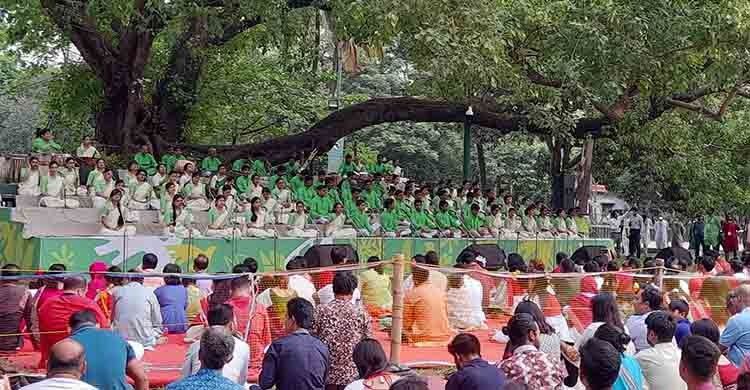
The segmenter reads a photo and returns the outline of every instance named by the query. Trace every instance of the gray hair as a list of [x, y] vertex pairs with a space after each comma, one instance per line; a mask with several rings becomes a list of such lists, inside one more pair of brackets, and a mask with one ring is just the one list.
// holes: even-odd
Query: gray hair
[[235, 341], [234, 338], [226, 328], [212, 327], [205, 330], [200, 340], [200, 348], [199, 357], [202, 367], [217, 370], [222, 369], [224, 365], [232, 359]]

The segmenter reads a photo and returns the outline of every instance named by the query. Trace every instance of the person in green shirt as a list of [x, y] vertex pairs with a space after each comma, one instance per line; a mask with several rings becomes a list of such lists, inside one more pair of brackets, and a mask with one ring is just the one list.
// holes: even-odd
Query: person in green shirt
[[409, 221], [412, 219], [413, 209], [410, 204], [406, 201], [404, 192], [400, 190], [397, 190], [394, 195], [395, 200], [396, 204], [396, 210], [398, 211], [400, 219]]
[[355, 167], [352, 161], [352, 155], [348, 153], [345, 157], [344, 161], [340, 166], [338, 171], [339, 175], [343, 177], [343, 178], [347, 178], [355, 173]]
[[414, 202], [414, 209], [411, 220], [413, 230], [420, 236], [424, 238], [434, 238], [438, 233], [436, 223], [430, 214], [423, 209], [423, 200], [418, 198]]
[[150, 152], [150, 146], [147, 144], [143, 144], [141, 147], [141, 151], [134, 156], [134, 160], [138, 163], [138, 167], [143, 170], [146, 171], [148, 176], [152, 176], [156, 173], [157, 163], [154, 157]]
[[580, 207], [576, 207], [574, 210], [574, 220], [576, 224], [578, 231], [579, 235], [583, 237], [589, 237], [590, 235], [591, 223], [587, 215], [580, 215]]
[[267, 176], [266, 163], [264, 160], [254, 160], [253, 163], [252, 167], [252, 171], [254, 175], [263, 176]]
[[375, 211], [383, 209], [382, 198], [382, 194], [376, 188], [375, 184], [372, 181], [368, 183], [367, 188], [362, 194], [362, 196], [366, 201], [370, 209]]
[[62, 149], [62, 147], [54, 141], [54, 137], [52, 133], [49, 129], [39, 128], [36, 133], [36, 137], [32, 143], [32, 153], [48, 154], [59, 153]]
[[448, 238], [460, 238], [462, 235], [461, 230], [461, 224], [458, 218], [453, 211], [449, 208], [449, 204], [447, 200], [441, 200], [439, 204], [439, 210], [435, 216], [435, 220], [437, 227], [440, 231], [440, 236]]
[[304, 179], [304, 183], [302, 189], [300, 189], [298, 194], [296, 194], [297, 200], [301, 201], [305, 203], [306, 207], [310, 208], [312, 200], [317, 196], [316, 190], [314, 184], [312, 176], [306, 176]]
[[401, 219], [398, 211], [396, 208], [395, 200], [391, 198], [387, 198], [384, 203], [385, 211], [384, 209], [380, 216], [380, 222], [384, 237], [404, 237], [411, 234], [411, 230], [403, 228], [400, 225]]
[[250, 172], [251, 168], [247, 164], [241, 168], [241, 176], [237, 177], [235, 181], [235, 186], [238, 193], [242, 196], [247, 193], [250, 187]]
[[300, 201], [300, 196], [301, 192], [304, 187], [304, 176], [302, 172], [297, 173], [289, 176], [287, 181], [289, 185], [291, 191], [293, 195], [295, 195], [296, 199]]
[[178, 160], [185, 160], [187, 159], [182, 153], [181, 147], [177, 146], [175, 147], [170, 147], [167, 154], [162, 155], [161, 162], [167, 167], [167, 171], [172, 173]]
[[212, 174], [218, 173], [219, 168], [222, 164], [221, 158], [218, 158], [216, 148], [210, 148], [208, 153], [209, 153], [208, 157], [204, 158], [201, 163], [201, 170], [209, 172]]
[[464, 223], [469, 232], [470, 237], [475, 238], [486, 237], [490, 237], [489, 229], [485, 225], [485, 220], [484, 216], [480, 213], [480, 206], [475, 203], [470, 206], [470, 212], [468, 216], [464, 218]]
[[318, 223], [328, 223], [332, 216], [333, 208], [335, 203], [327, 194], [328, 190], [325, 185], [322, 185], [317, 188], [317, 195], [311, 199], [309, 208], [311, 217]]
[[232, 171], [240, 173], [244, 167], [247, 163], [248, 160], [244, 159], [236, 159], [232, 164]]
[[328, 192], [328, 196], [332, 199], [334, 203], [342, 203], [343, 205], [342, 199], [338, 190], [336, 186], [336, 179], [333, 177], [329, 177], [327, 178], [326, 179], [326, 185], [329, 189]]
[[357, 207], [350, 212], [349, 213], [349, 217], [353, 225], [357, 231], [357, 236], [371, 236], [373, 231], [369, 215], [367, 212], [367, 203], [363, 200], [360, 199], [356, 201]]

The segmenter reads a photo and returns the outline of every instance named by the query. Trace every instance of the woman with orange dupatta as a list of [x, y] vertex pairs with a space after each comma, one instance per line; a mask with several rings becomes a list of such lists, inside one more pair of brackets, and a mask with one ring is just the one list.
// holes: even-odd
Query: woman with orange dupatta
[[[100, 274], [103, 278], [105, 282], [105, 287], [97, 292], [93, 300], [102, 311], [106, 317], [110, 320], [112, 319], [113, 305], [114, 303], [112, 293], [116, 287], [120, 287], [121, 277], [107, 275], [105, 276]], [[111, 266], [105, 270], [112, 273], [119, 273], [123, 271], [117, 266]], [[89, 289], [91, 288], [91, 284], [89, 284]], [[95, 263], [92, 265], [92, 269]], [[88, 297], [88, 290], [87, 295]]]
[[598, 289], [596, 281], [592, 276], [586, 276], [581, 279], [579, 294], [574, 297], [571, 301], [570, 317], [570, 321], [575, 328], [579, 333], [589, 326], [593, 320], [591, 308], [591, 299], [598, 293]]

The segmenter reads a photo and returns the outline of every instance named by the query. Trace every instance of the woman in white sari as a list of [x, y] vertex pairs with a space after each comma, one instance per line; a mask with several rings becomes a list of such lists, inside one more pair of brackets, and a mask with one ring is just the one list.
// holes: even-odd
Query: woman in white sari
[[219, 194], [223, 192], [223, 188], [226, 184], [228, 179], [227, 174], [228, 169], [226, 165], [221, 165], [219, 168], [218, 173], [212, 176], [209, 182], [209, 190], [214, 194]]
[[336, 238], [346, 239], [351, 238], [356, 238], [357, 233], [355, 229], [344, 227], [347, 219], [344, 209], [343, 204], [337, 202], [334, 206], [334, 213], [331, 221], [327, 225], [325, 230], [326, 232], [326, 236]]
[[203, 211], [208, 210], [210, 206], [207, 197], [206, 185], [201, 180], [200, 174], [196, 172], [193, 175], [190, 182], [185, 185], [182, 190], [182, 194], [187, 200], [186, 204], [189, 209], [197, 211]]
[[79, 168], [76, 163], [75, 159], [73, 157], [66, 159], [66, 164], [65, 168], [59, 170], [64, 179], [66, 196], [85, 196], [87, 192], [86, 188], [80, 184]]
[[137, 162], [133, 161], [128, 164], [128, 171], [126, 175], [121, 179], [124, 181], [126, 188], [131, 188], [137, 181], [137, 176], [139, 171], [139, 167]]
[[22, 180], [18, 186], [18, 195], [33, 196], [39, 196], [41, 192], [40, 189], [40, 183], [41, 177], [39, 169], [39, 160], [35, 157], [31, 157], [28, 162], [29, 167], [22, 170]]
[[520, 232], [520, 237], [524, 239], [535, 239], [538, 229], [534, 212], [535, 209], [533, 205], [526, 208], [522, 221]]
[[126, 224], [127, 216], [127, 209], [121, 206], [122, 191], [118, 190], [112, 190], [109, 199], [104, 206], [101, 213], [101, 225], [100, 234], [105, 235], [122, 235], [133, 236], [136, 232], [135, 226]]
[[[93, 207], [99, 209], [104, 207], [110, 197], [111, 192], [115, 189], [115, 182], [113, 179], [113, 173], [111, 169], [105, 169], [101, 177], [97, 177], [93, 185]], [[122, 198], [122, 191], [120, 194], [120, 198]]]
[[507, 217], [504, 224], [504, 227], [501, 232], [501, 238], [508, 239], [516, 239], [518, 234], [522, 227], [522, 223], [521, 219], [517, 216], [514, 208], [509, 208]]
[[104, 160], [100, 158], [96, 162], [95, 169], [89, 172], [87, 179], [86, 186], [89, 192], [89, 195], [93, 197], [95, 193], [94, 185], [98, 180], [102, 180], [104, 175], [104, 171], [107, 169], [106, 164]]
[[318, 231], [311, 229], [305, 229], [308, 219], [308, 215], [306, 212], [304, 203], [300, 201], [296, 203], [296, 210], [294, 213], [290, 214], [288, 220], [289, 228], [287, 235], [291, 237], [302, 238], [316, 238], [318, 235]]
[[75, 196], [75, 192], [69, 195], [65, 193], [65, 180], [63, 176], [58, 173], [58, 163], [54, 161], [50, 161], [48, 168], [48, 174], [41, 177], [40, 184], [41, 199], [39, 203], [41, 207], [58, 208], [79, 208], [79, 201], [75, 199], [69, 199], [68, 196]]
[[539, 238], [548, 239], [554, 238], [554, 228], [553, 224], [546, 207], [542, 206], [540, 210], [540, 215], [537, 222], [538, 227], [539, 231]]
[[173, 199], [177, 193], [177, 184], [173, 182], [167, 182], [164, 192], [159, 200], [160, 204], [159, 213], [159, 222], [163, 223], [165, 215], [167, 211], [172, 209], [172, 203]]
[[184, 186], [192, 180], [194, 172], [194, 165], [191, 163], [186, 163], [183, 168], [184, 170], [183, 174], [179, 177], [179, 181], [180, 187]]
[[264, 238], [272, 238], [276, 235], [273, 230], [265, 228], [266, 217], [265, 212], [262, 207], [260, 198], [254, 196], [250, 203], [250, 207], [244, 211], [245, 236], [249, 237]]
[[490, 214], [486, 218], [485, 222], [492, 236], [493, 237], [497, 238], [504, 226], [504, 219], [499, 205], [492, 205], [490, 209]]
[[294, 204], [291, 198], [291, 192], [286, 187], [286, 181], [282, 178], [277, 179], [274, 187], [271, 193], [277, 204], [277, 221], [281, 224], [286, 224], [289, 218], [289, 214], [293, 212], [294, 208]]
[[131, 184], [129, 191], [130, 197], [128, 204], [129, 209], [134, 210], [147, 210], [150, 208], [157, 208], [159, 204], [154, 194], [152, 186], [147, 182], [147, 173], [143, 170], [139, 170], [136, 178], [136, 182]]
[[223, 195], [219, 195], [215, 200], [215, 205], [209, 210], [208, 215], [209, 222], [206, 235], [210, 237], [219, 237], [228, 239], [243, 236], [240, 230], [232, 226], [234, 213], [226, 207], [226, 200]]
[[185, 207], [185, 201], [183, 195], [175, 195], [172, 201], [172, 206], [170, 210], [169, 208], [164, 216], [165, 234], [183, 239], [192, 237], [193, 238], [201, 237], [201, 233], [196, 229], [192, 227], [193, 219], [192, 214], [189, 208]]
[[247, 198], [250, 199], [257, 197], [259, 198], [263, 196], [262, 195], [263, 188], [260, 182], [261, 177], [258, 175], [251, 175], [251, 181], [248, 187], [248, 191], [246, 195]]
[[271, 192], [268, 188], [263, 188], [262, 192], [262, 196], [263, 208], [266, 214], [266, 224], [276, 224], [277, 222], [276, 215], [277, 217], [277, 204], [276, 200], [272, 197]]

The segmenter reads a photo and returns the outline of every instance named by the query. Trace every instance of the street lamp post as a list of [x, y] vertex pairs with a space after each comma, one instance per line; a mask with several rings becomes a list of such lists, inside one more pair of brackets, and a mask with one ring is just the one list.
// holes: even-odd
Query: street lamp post
[[464, 180], [470, 180], [472, 175], [471, 174], [471, 151], [472, 147], [471, 136], [471, 128], [473, 116], [474, 115], [472, 107], [470, 105], [465, 113], [464, 130], [463, 155], [463, 172]]

